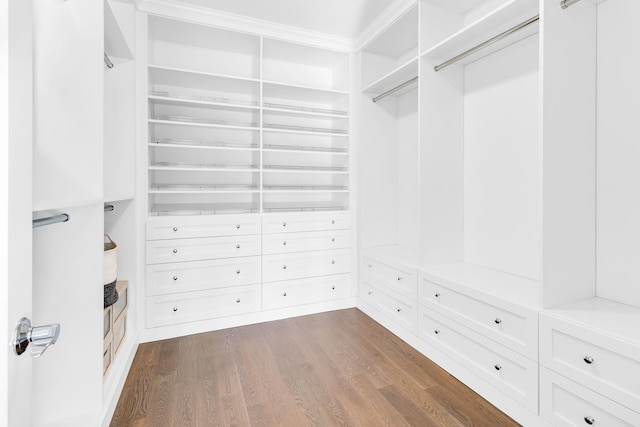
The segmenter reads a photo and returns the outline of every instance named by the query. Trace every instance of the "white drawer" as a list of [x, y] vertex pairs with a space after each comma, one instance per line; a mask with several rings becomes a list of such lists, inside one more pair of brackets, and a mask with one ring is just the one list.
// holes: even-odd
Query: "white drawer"
[[243, 286], [216, 289], [212, 290], [181, 293], [177, 294], [148, 297], [146, 311], [148, 327], [156, 327], [215, 318], [242, 314], [259, 311], [261, 306], [261, 290], [260, 285], [247, 285]]
[[463, 292], [434, 282], [420, 274], [418, 289], [420, 303], [427, 307], [455, 320], [467, 327], [498, 342], [503, 345], [528, 357], [533, 360], [538, 360], [538, 311], [524, 307], [498, 300], [489, 296], [483, 299], [464, 294]]
[[310, 231], [323, 231], [345, 229], [350, 229], [350, 214], [347, 212], [325, 212], [319, 213], [311, 212], [309, 213], [294, 213], [272, 214], [264, 215], [262, 221], [262, 228], [264, 234], [273, 233], [295, 232]]
[[350, 273], [330, 276], [301, 279], [278, 282], [267, 283], [263, 285], [263, 309], [267, 310], [340, 299], [349, 297], [351, 293], [351, 278]]
[[554, 426], [582, 426], [587, 427], [591, 425], [597, 427], [635, 427], [640, 426], [640, 414], [606, 398], [601, 395], [541, 366], [540, 371], [540, 415]]
[[350, 270], [350, 249], [338, 249], [329, 251], [316, 251], [290, 254], [264, 255], [262, 259], [263, 282], [269, 282], [327, 275], [348, 273]]
[[399, 298], [382, 290], [384, 286], [366, 277], [361, 277], [359, 294], [362, 301], [414, 334], [417, 332], [417, 304], [413, 301], [406, 300], [403, 298]]
[[393, 291], [413, 300], [417, 299], [417, 269], [411, 269], [398, 265], [382, 262], [370, 257], [363, 256], [361, 259], [361, 266], [363, 274], [369, 275], [373, 279], [390, 285], [393, 289]]
[[147, 240], [158, 240], [180, 238], [214, 237], [221, 236], [234, 236], [256, 234], [261, 234], [261, 223], [259, 215], [224, 215], [220, 216], [210, 215], [202, 215], [200, 216], [183, 216], [152, 218], [147, 220]]
[[159, 263], [193, 261], [210, 259], [260, 255], [261, 250], [260, 245], [260, 236], [237, 236], [206, 238], [170, 240], [156, 240], [147, 242], [147, 264], [155, 264]]
[[202, 261], [195, 261], [179, 263], [154, 264], [147, 266], [147, 296], [220, 288], [225, 287], [260, 283], [261, 258], [257, 256], [249, 257], [230, 258]]
[[419, 307], [418, 336], [434, 347], [446, 353], [451, 357], [522, 405], [535, 413], [538, 411], [538, 364], [527, 358], [449, 319], [423, 307]]
[[335, 231], [322, 231], [291, 233], [268, 234], [263, 236], [262, 242], [263, 254], [276, 254], [298, 252], [317, 250], [327, 250], [345, 248], [350, 246], [350, 230], [337, 230]]
[[636, 408], [640, 412], [640, 346], [614, 338], [608, 335], [591, 330], [566, 322], [543, 313], [540, 317], [540, 354], [541, 364], [574, 380], [630, 408]]

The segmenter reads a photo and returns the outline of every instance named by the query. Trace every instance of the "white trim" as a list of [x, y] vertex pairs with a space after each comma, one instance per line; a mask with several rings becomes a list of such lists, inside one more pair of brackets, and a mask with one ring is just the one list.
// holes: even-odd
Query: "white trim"
[[312, 31], [268, 21], [215, 10], [208, 8], [180, 3], [174, 0], [140, 0], [137, 4], [139, 11], [150, 14], [183, 20], [236, 31], [299, 43], [342, 52], [352, 52], [354, 47], [353, 41], [348, 38]]
[[417, 0], [396, 0], [390, 5], [369, 24], [358, 36], [353, 43], [353, 51], [357, 53], [359, 51], [401, 17], [410, 9], [417, 4]]

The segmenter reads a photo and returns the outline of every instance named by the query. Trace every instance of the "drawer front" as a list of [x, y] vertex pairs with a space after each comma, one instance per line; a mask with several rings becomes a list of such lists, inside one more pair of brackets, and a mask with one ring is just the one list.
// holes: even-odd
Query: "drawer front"
[[260, 236], [234, 236], [232, 237], [200, 238], [196, 239], [163, 240], [147, 241], [147, 264], [154, 264], [172, 262], [194, 261], [221, 258], [226, 258], [246, 256], [255, 256], [260, 255]]
[[540, 323], [540, 352], [541, 364], [605, 395], [615, 401], [632, 408], [640, 408], [640, 346], [634, 345], [617, 340], [609, 336], [582, 328], [571, 323], [561, 321], [543, 314]]
[[260, 283], [261, 258], [257, 256], [251, 257], [230, 258], [202, 261], [195, 261], [178, 263], [155, 264], [147, 266], [147, 296], [211, 289], [234, 286]]
[[419, 310], [418, 331], [418, 336], [436, 348], [443, 351], [513, 399], [533, 412], [538, 413], [538, 364], [527, 358], [449, 319], [423, 307]]
[[269, 283], [263, 284], [263, 309], [267, 310], [340, 299], [349, 297], [351, 293], [351, 278], [350, 274], [343, 274], [329, 276]]
[[541, 396], [540, 409], [541, 416], [555, 426], [574, 426], [633, 427], [640, 426], [640, 414], [604, 397], [597, 393], [541, 366], [540, 377]]
[[362, 273], [379, 282], [387, 283], [393, 287], [394, 291], [408, 298], [415, 300], [417, 297], [417, 270], [378, 261], [372, 258], [362, 256], [361, 263]]
[[361, 277], [360, 284], [360, 299], [365, 303], [414, 334], [417, 332], [417, 303], [407, 300], [403, 298], [399, 298], [383, 291], [384, 287], [374, 281], [370, 280], [366, 277]]
[[192, 216], [157, 218], [147, 219], [147, 240], [157, 240], [187, 238], [229, 236], [235, 236], [257, 234], [261, 234], [261, 221], [259, 215], [232, 215], [215, 216], [211, 215], [207, 216]]
[[346, 248], [350, 246], [350, 230], [338, 230], [336, 231], [323, 231], [309, 232], [268, 234], [263, 236], [262, 245], [263, 254], [276, 254], [320, 250], [328, 250]]
[[504, 304], [499, 305], [498, 301], [484, 301], [436, 283], [421, 276], [419, 282], [419, 299], [420, 303], [444, 315], [453, 319], [467, 327], [498, 342], [503, 345], [528, 357], [533, 360], [538, 360], [538, 312], [527, 308]]
[[274, 233], [282, 233], [312, 231], [325, 231], [345, 229], [350, 229], [350, 217], [349, 213], [339, 212], [325, 212], [321, 213], [301, 213], [273, 214], [263, 215], [262, 224], [263, 233], [267, 234]]
[[299, 278], [323, 276], [328, 275], [348, 273], [350, 270], [350, 251], [347, 249], [338, 249], [340, 250], [307, 252], [291, 254], [268, 255], [262, 256], [263, 281], [268, 282], [297, 279]]
[[259, 311], [261, 306], [261, 289], [259, 285], [242, 286], [203, 291], [190, 292], [172, 295], [164, 295], [147, 297], [147, 327], [156, 327], [242, 314]]

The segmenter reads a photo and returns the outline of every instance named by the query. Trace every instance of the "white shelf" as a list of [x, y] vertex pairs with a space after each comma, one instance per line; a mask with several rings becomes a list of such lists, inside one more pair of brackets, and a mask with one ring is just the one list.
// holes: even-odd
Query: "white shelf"
[[220, 98], [192, 95], [171, 93], [159, 91], [154, 92], [149, 94], [147, 98], [151, 101], [161, 101], [166, 103], [179, 104], [208, 106], [217, 107], [222, 107], [226, 109], [245, 110], [258, 110], [261, 108], [254, 102], [247, 102], [225, 98]]
[[112, 57], [116, 57], [129, 60], [133, 59], [132, 50], [128, 43], [120, 26], [108, 1], [104, 0], [104, 50], [110, 58]]
[[[192, 121], [194, 120], [202, 120], [189, 117], [167, 116], [155, 116], [159, 118], [151, 118], [147, 120], [149, 123], [173, 125], [216, 128], [225, 129], [248, 130], [261, 130], [253, 122], [247, 125], [229, 124], [222, 124], [223, 121], [218, 121], [221, 123], [215, 123], [211, 121], [208, 122], [204, 121]], [[185, 119], [185, 120], [175, 120], [178, 118]], [[191, 121], [184, 121], [186, 120], [191, 120]]]
[[505, 301], [522, 306], [537, 309], [540, 303], [540, 285], [538, 281], [467, 263], [448, 264], [431, 266], [421, 269], [425, 274], [446, 282], [459, 286], [465, 287], [470, 294], [479, 294], [490, 295]]
[[320, 109], [290, 105], [269, 103], [263, 103], [263, 112], [289, 113], [299, 115], [326, 117], [335, 118], [348, 119], [349, 117], [345, 111], [344, 113], [330, 110], [323, 111]]
[[260, 211], [254, 204], [244, 203], [221, 203], [217, 204], [205, 203], [199, 204], [152, 204], [150, 208], [150, 213], [157, 216], [172, 215], [201, 215], [224, 214], [235, 214], [256, 213]]
[[305, 147], [307, 146], [284, 146], [286, 145], [277, 146], [272, 144], [268, 145], [265, 144], [263, 148], [263, 152], [275, 152], [273, 153], [284, 152], [306, 153], [315, 154], [322, 154], [334, 156], [348, 156], [349, 152], [346, 150], [328, 148], [313, 146]]
[[310, 173], [333, 174], [348, 174], [349, 170], [345, 168], [333, 168], [329, 167], [309, 166], [297, 166], [275, 165], [263, 165], [263, 172], [292, 173]]
[[169, 163], [165, 163], [150, 164], [149, 170], [181, 171], [211, 171], [234, 172], [243, 172], [258, 173], [260, 168], [256, 165], [223, 165], [193, 164]]
[[187, 185], [172, 184], [168, 185], [150, 185], [149, 194], [237, 194], [248, 194], [259, 193], [260, 189], [254, 186], [236, 185]]
[[329, 94], [349, 95], [349, 91], [339, 90], [333, 89], [315, 86], [306, 85], [289, 83], [276, 81], [272, 80], [263, 80], [263, 85], [275, 85], [285, 87], [307, 90], [322, 92]]
[[[389, 90], [418, 76], [418, 58], [416, 57], [395, 69], [389, 73], [363, 89], [362, 92], [373, 96], [379, 95]], [[415, 89], [415, 85], [410, 85], [405, 90], [401, 90], [395, 93], [396, 96], [406, 92], [410, 90]]]
[[[233, 80], [243, 82], [251, 82], [257, 84], [261, 81], [255, 78], [245, 77], [201, 71], [197, 70], [175, 67], [152, 64], [148, 64], [148, 68], [150, 73], [174, 72], [178, 74], [185, 74], [184, 78], [177, 81], [181, 83], [177, 85], [183, 86], [186, 84], [192, 84], [199, 81], [199, 78], [203, 78], [209, 81], [212, 79], [216, 79]], [[174, 83], [178, 84], [175, 80]]]
[[270, 124], [263, 124], [264, 131], [278, 132], [285, 133], [293, 133], [303, 135], [320, 135], [329, 136], [348, 137], [348, 131], [340, 131], [333, 129], [333, 133], [330, 129], [321, 130], [318, 128], [312, 128], [304, 127], [300, 126], [295, 129], [291, 126], [284, 125]]
[[349, 189], [345, 187], [317, 186], [263, 186], [263, 193], [269, 193], [273, 194], [280, 193], [286, 194], [287, 193], [308, 193], [312, 194], [323, 193], [348, 193]]
[[289, 203], [265, 203], [264, 208], [265, 213], [299, 212], [314, 212], [337, 211], [343, 211], [348, 210], [348, 206], [330, 205], [321, 202], [317, 203], [310, 203], [293, 202]]
[[[538, 0], [511, 0], [432, 47], [423, 52], [422, 56], [432, 61], [435, 65], [444, 62], [469, 49], [523, 22], [528, 19], [538, 15]], [[538, 23], [529, 26], [511, 35], [503, 40], [472, 55], [457, 62], [462, 65], [472, 62], [480, 57], [485, 56], [517, 41], [532, 35], [538, 31]]]
[[174, 140], [168, 139], [160, 140], [159, 138], [158, 142], [152, 142], [148, 143], [149, 147], [175, 148], [178, 149], [199, 149], [218, 150], [241, 151], [259, 152], [259, 147], [249, 147], [238, 144], [234, 145], [233, 143], [198, 141], [194, 140]]

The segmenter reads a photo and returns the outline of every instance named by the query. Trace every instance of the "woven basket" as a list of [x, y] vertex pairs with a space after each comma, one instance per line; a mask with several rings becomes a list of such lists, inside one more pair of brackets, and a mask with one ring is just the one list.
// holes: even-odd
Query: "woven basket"
[[115, 303], [118, 299], [118, 294], [116, 289], [117, 275], [117, 245], [108, 234], [105, 234], [104, 250], [103, 271], [104, 297], [104, 309]]

